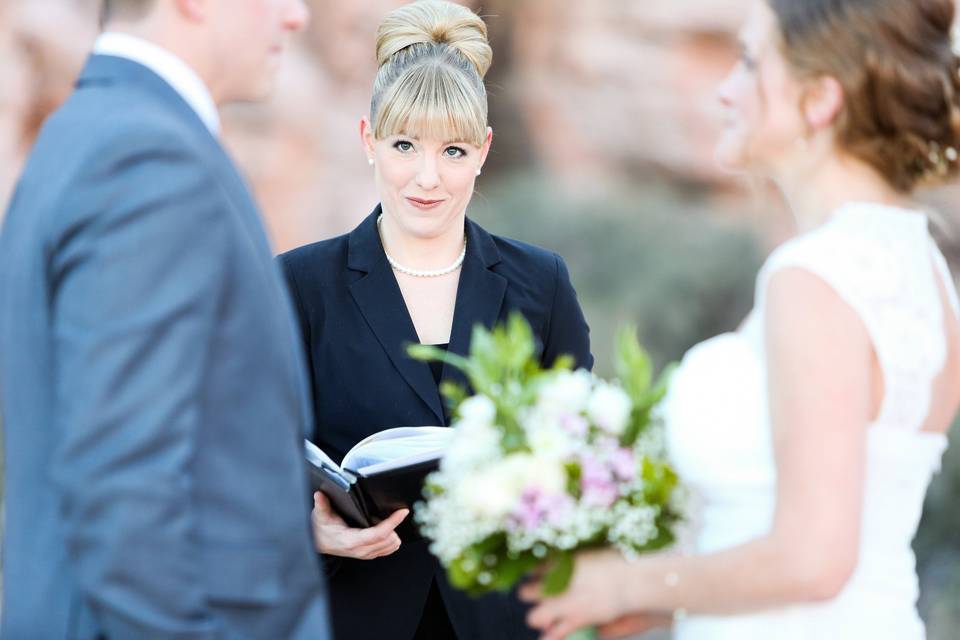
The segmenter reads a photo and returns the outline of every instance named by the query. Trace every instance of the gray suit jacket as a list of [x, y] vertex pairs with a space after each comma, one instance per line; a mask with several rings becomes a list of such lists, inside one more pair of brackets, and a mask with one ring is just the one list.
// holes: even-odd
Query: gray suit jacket
[[325, 590], [309, 531], [309, 496], [302, 456], [302, 437], [312, 422], [304, 365], [293, 315], [252, 199], [229, 158], [192, 110], [169, 85], [143, 66], [114, 56], [92, 56], [71, 98], [44, 126], [16, 190], [0, 238], [0, 395], [6, 444], [6, 526], [2, 638], [263, 638], [327, 638]]

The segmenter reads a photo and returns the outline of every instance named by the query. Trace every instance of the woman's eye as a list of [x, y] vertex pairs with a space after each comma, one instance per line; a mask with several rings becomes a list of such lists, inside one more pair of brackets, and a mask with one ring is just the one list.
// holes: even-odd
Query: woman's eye
[[407, 153], [413, 149], [413, 144], [406, 140], [399, 140], [393, 144], [394, 148], [403, 153]]
[[452, 146], [448, 147], [444, 150], [444, 155], [451, 158], [460, 158], [466, 156], [466, 151], [459, 147]]

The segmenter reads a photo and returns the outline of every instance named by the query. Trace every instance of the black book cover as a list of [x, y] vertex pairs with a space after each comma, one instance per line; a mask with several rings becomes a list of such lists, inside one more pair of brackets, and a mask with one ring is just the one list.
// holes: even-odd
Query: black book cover
[[423, 499], [423, 489], [426, 476], [439, 467], [439, 457], [409, 465], [354, 478], [352, 482], [345, 482], [343, 477], [335, 472], [308, 462], [312, 490], [322, 492], [329, 499], [334, 510], [352, 527], [363, 528], [374, 526], [391, 515], [396, 510], [406, 508], [411, 512], [396, 529], [402, 541], [408, 543], [423, 539], [414, 520], [413, 504]]

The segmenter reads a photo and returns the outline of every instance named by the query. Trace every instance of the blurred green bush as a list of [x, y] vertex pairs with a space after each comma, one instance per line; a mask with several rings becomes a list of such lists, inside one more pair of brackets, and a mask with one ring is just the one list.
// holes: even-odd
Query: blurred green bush
[[734, 329], [753, 305], [753, 281], [762, 257], [753, 236], [741, 227], [720, 223], [705, 202], [683, 197], [664, 188], [598, 187], [596, 192], [573, 197], [535, 175], [519, 175], [482, 191], [471, 205], [470, 215], [492, 232], [557, 251], [566, 261], [590, 326], [597, 371], [603, 375], [611, 374], [610, 359], [615, 328], [627, 322], [637, 323], [642, 341], [660, 364], [680, 358], [690, 346], [713, 335]]

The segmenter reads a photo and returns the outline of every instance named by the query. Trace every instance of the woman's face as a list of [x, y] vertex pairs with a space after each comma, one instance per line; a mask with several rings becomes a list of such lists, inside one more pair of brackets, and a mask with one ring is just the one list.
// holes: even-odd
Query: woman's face
[[485, 161], [492, 138], [492, 131], [488, 129], [486, 138], [481, 147], [460, 141], [421, 138], [405, 135], [392, 135], [380, 140], [373, 139], [369, 121], [363, 120], [361, 131], [369, 158], [373, 159], [376, 186], [385, 214], [392, 216], [399, 229], [415, 237], [434, 238], [442, 235], [456, 225], [462, 226], [462, 217], [472, 196], [477, 175]]
[[717, 160], [724, 168], [772, 177], [789, 170], [807, 133], [807, 127], [801, 111], [802, 86], [793, 76], [778, 47], [778, 27], [775, 16], [765, 0], [754, 0], [745, 25], [740, 34], [741, 58], [720, 87], [718, 94], [724, 116], [724, 129], [716, 151]]

